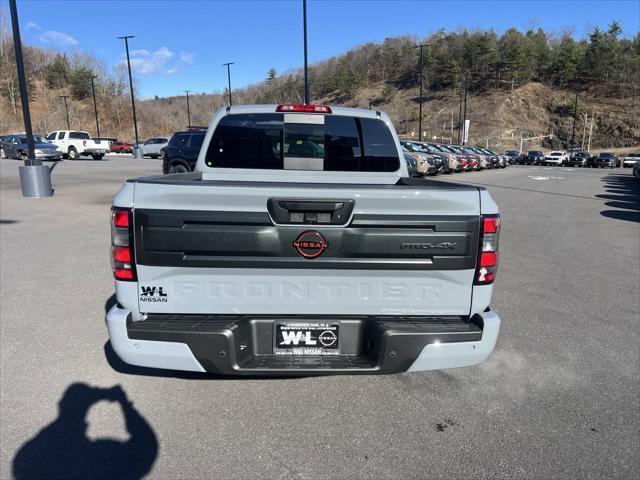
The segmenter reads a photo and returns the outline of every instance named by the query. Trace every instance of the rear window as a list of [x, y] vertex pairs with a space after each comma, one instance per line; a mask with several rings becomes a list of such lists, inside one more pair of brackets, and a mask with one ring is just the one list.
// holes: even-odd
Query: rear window
[[189, 138], [188, 134], [182, 133], [175, 133], [171, 138], [169, 145], [178, 147], [181, 146], [186, 146]]
[[74, 139], [90, 139], [90, 135], [88, 133], [84, 132], [69, 132], [69, 138]]
[[389, 129], [383, 121], [375, 119], [333, 115], [326, 115], [323, 123], [295, 123], [295, 116], [291, 115], [286, 123], [284, 115], [279, 113], [260, 114], [235, 114], [225, 116], [217, 126], [208, 148], [205, 160], [208, 166], [222, 168], [269, 169], [294, 169], [336, 171], [389, 172], [398, 170], [400, 164], [394, 140]]
[[200, 149], [203, 143], [205, 135], [205, 131], [201, 134], [195, 134], [191, 136], [190, 143], [189, 147]]

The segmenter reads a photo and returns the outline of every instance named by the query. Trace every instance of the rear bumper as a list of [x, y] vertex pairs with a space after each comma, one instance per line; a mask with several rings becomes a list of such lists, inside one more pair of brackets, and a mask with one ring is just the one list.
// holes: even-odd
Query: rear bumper
[[62, 152], [58, 151], [50, 153], [36, 153], [35, 155], [37, 159], [44, 160], [60, 160], [62, 157]]
[[[341, 323], [341, 355], [307, 356], [273, 355], [273, 322], [285, 317], [263, 316], [149, 315], [145, 321], [132, 322], [129, 310], [115, 306], [107, 313], [106, 321], [112, 347], [119, 357], [128, 364], [146, 367], [236, 375], [267, 376], [347, 374], [380, 374], [464, 367], [479, 364], [489, 356], [495, 346], [501, 321], [495, 312], [488, 311], [470, 318], [456, 317], [429, 318], [363, 317], [352, 316], [330, 319]], [[308, 318], [292, 317], [297, 321]]]

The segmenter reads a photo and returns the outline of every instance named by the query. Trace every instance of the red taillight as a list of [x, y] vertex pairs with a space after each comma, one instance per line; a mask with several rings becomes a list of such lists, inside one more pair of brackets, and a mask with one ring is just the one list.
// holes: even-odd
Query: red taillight
[[327, 106], [315, 105], [291, 104], [282, 104], [277, 106], [276, 112], [291, 112], [314, 113], [332, 113], [331, 108]]
[[112, 257], [115, 262], [120, 262], [131, 263], [131, 254], [130, 247], [114, 246], [112, 252]]
[[483, 215], [481, 218], [481, 229], [479, 242], [480, 246], [474, 284], [477, 285], [484, 285], [491, 284], [495, 281], [499, 257], [498, 248], [499, 233], [501, 228], [500, 215]]
[[114, 226], [128, 228], [129, 226], [129, 210], [112, 210], [112, 218]]
[[483, 218], [483, 234], [493, 233], [497, 233], [500, 228], [500, 217], [487, 217], [489, 216]]
[[119, 268], [115, 268], [114, 271], [114, 275], [116, 279], [121, 280], [134, 280], [134, 274], [132, 270], [130, 269]]
[[498, 257], [498, 253], [496, 252], [483, 252], [481, 253], [480, 262], [480, 266], [483, 267], [493, 267], [497, 265]]
[[136, 281], [136, 274], [132, 243], [133, 234], [132, 229], [132, 217], [131, 210], [119, 208], [112, 208], [112, 215], [111, 229], [112, 235], [112, 263], [114, 276], [117, 280], [126, 281]]

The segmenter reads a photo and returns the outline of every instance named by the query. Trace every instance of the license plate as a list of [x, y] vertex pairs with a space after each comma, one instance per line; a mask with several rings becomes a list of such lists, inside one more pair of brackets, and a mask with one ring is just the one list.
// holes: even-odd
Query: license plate
[[339, 325], [336, 323], [314, 322], [276, 322], [274, 326], [274, 353], [284, 355], [331, 355], [339, 354]]

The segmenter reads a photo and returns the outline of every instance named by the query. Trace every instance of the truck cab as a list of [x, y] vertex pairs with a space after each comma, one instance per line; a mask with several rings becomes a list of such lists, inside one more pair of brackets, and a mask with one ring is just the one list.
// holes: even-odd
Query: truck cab
[[112, 257], [117, 303], [105, 316], [111, 344], [122, 360], [134, 365], [235, 375], [377, 374], [470, 366], [484, 361], [494, 349], [501, 319], [489, 306], [497, 269], [500, 222], [497, 206], [483, 187], [409, 177], [398, 137], [388, 116], [382, 112], [338, 107], [287, 104], [225, 107], [216, 112], [204, 137], [193, 172], [129, 179], [114, 198], [112, 210]]

